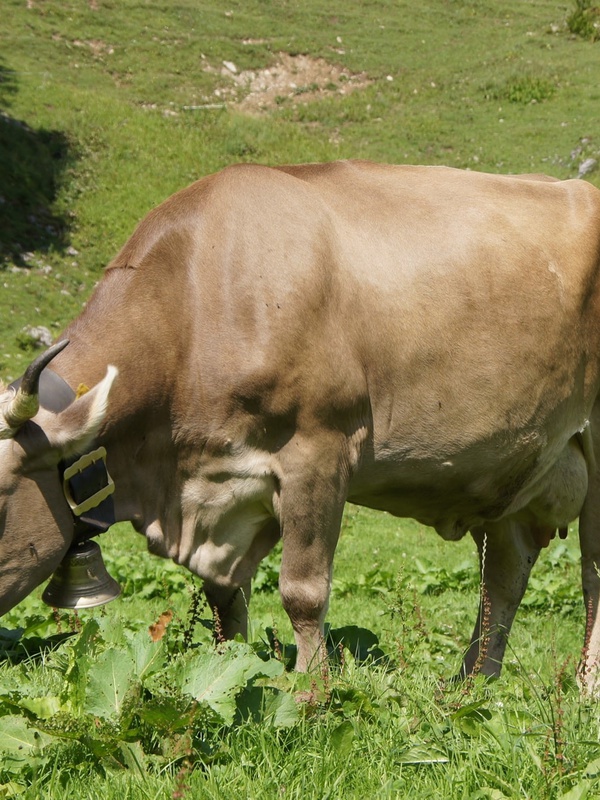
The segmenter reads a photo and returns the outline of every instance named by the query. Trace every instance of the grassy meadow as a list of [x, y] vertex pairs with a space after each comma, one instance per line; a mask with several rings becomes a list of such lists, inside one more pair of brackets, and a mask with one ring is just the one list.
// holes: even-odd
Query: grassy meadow
[[[574, 677], [584, 631], [576, 529], [543, 552], [516, 622], [501, 679], [452, 683], [469, 639], [479, 600], [478, 570], [473, 542], [447, 543], [416, 523], [348, 506], [338, 550], [329, 618], [331, 669], [317, 676], [296, 675], [285, 668], [293, 661], [292, 632], [277, 598], [277, 553], [267, 559], [256, 577], [249, 640], [212, 649], [210, 622], [193, 575], [145, 553], [144, 541], [122, 524], [101, 540], [107, 564], [124, 589], [122, 598], [101, 609], [74, 614], [53, 612], [41, 603], [39, 589], [2, 619], [0, 631], [0, 798], [265, 798], [515, 798], [600, 799], [600, 705], [578, 693]], [[401, 163], [439, 164], [492, 172], [542, 172], [561, 178], [575, 177], [600, 156], [600, 12], [584, 0], [431, 0], [420, 3], [385, 0], [229, 0], [223, 3], [186, 0], [2, 0], [0, 37], [0, 379], [16, 378], [37, 350], [40, 325], [53, 336], [80, 311], [104, 267], [146, 212], [179, 188], [232, 162], [290, 163], [354, 157]], [[600, 168], [583, 176], [600, 187]]]

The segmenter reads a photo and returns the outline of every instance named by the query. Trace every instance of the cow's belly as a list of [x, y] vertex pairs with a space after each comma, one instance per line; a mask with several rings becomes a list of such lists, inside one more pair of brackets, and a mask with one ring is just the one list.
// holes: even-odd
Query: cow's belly
[[573, 437], [556, 462], [538, 484], [529, 488], [528, 493], [532, 498], [522, 509], [517, 506], [515, 516], [521, 516], [526, 520], [531, 519], [538, 525], [554, 529], [563, 528], [579, 516], [588, 488], [588, 466], [578, 439]]
[[478, 461], [472, 457], [441, 462], [424, 461], [420, 463], [408, 461], [405, 465], [380, 465], [356, 476], [348, 498], [351, 502], [384, 511], [400, 517], [409, 517], [434, 528], [445, 540], [459, 540], [469, 531], [486, 523], [511, 517], [546, 528], [562, 528], [578, 517], [587, 492], [588, 482], [588, 466], [577, 437], [572, 437], [565, 448], [546, 462], [536, 453], [496, 460]]

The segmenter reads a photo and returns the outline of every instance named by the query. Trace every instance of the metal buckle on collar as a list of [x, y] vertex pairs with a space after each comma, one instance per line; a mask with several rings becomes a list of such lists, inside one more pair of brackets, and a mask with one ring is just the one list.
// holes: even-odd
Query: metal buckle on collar
[[[115, 489], [115, 485], [106, 468], [106, 449], [101, 447], [82, 456], [64, 470], [63, 477], [63, 489], [65, 497], [72, 512], [77, 517], [79, 517], [92, 509], [97, 507], [113, 493]], [[74, 498], [72, 492], [69, 482], [72, 478], [81, 473], [98, 462], [102, 462], [106, 477], [107, 485], [88, 498], [78, 503]]]

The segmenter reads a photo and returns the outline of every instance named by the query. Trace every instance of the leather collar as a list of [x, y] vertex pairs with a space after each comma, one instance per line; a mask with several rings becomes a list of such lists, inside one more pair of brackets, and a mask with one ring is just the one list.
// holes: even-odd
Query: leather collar
[[106, 467], [106, 450], [102, 447], [78, 457], [59, 462], [59, 474], [65, 497], [73, 516], [75, 533], [74, 543], [80, 543], [96, 535], [106, 532], [116, 521], [112, 494], [115, 487]]

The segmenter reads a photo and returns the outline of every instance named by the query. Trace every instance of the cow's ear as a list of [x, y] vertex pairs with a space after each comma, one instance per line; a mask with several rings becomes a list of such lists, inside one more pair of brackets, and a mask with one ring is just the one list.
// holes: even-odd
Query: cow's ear
[[97, 435], [106, 417], [108, 406], [109, 394], [114, 381], [118, 374], [117, 368], [113, 366], [108, 366], [106, 375], [100, 383], [77, 399], [61, 413], [52, 416], [51, 420], [43, 422], [43, 429], [51, 445], [55, 448], [59, 449], [63, 457], [68, 457], [82, 453], [93, 441]]

